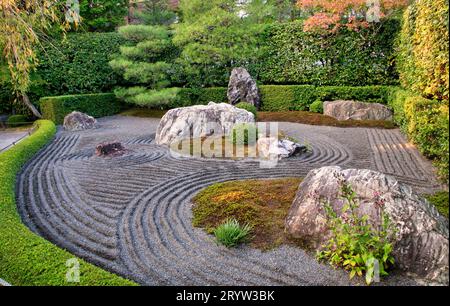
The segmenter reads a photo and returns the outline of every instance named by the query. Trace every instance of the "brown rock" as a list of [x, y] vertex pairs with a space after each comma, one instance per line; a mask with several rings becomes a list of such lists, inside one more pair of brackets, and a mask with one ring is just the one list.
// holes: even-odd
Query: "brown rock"
[[324, 111], [324, 115], [326, 115], [337, 119], [338, 120], [347, 120], [351, 119], [356, 120], [385, 120], [392, 121], [392, 112], [389, 108], [384, 105], [377, 103], [368, 103], [355, 101], [339, 100], [336, 101], [328, 101], [323, 103]]

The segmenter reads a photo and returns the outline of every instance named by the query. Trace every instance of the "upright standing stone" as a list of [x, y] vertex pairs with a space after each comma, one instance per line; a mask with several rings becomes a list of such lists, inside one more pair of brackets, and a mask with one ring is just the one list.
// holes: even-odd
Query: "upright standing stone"
[[246, 69], [241, 67], [235, 68], [232, 71], [229, 82], [227, 96], [230, 104], [234, 105], [240, 102], [245, 102], [249, 103], [253, 105], [258, 109], [260, 108], [261, 100], [258, 88], [256, 82], [250, 75]]

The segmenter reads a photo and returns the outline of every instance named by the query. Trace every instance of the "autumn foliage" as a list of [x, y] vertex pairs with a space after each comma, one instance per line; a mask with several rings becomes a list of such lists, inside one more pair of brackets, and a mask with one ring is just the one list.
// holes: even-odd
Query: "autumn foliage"
[[398, 9], [404, 7], [408, 4], [408, 0], [298, 0], [297, 4], [303, 11], [310, 12], [311, 16], [305, 20], [304, 27], [305, 31], [328, 31], [335, 32], [343, 27], [357, 31], [360, 29], [369, 27], [371, 23], [380, 21]]

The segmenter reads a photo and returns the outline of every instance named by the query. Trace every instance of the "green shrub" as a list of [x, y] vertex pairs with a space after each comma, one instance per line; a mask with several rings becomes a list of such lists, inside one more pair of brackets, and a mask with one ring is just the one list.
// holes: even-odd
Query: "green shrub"
[[214, 230], [214, 234], [218, 243], [220, 243], [228, 247], [233, 247], [239, 244], [248, 240], [252, 227], [248, 224], [241, 226], [236, 219], [227, 219], [224, 223], [220, 225]]
[[100, 93], [98, 94], [70, 95], [65, 96], [45, 97], [40, 99], [40, 106], [44, 118], [51, 120], [57, 124], [61, 124], [63, 121], [66, 115], [73, 111], [79, 111], [94, 117], [100, 117], [114, 115], [122, 110], [123, 106], [113, 93]]
[[13, 116], [9, 116], [7, 120], [7, 124], [9, 127], [13, 127], [23, 125], [29, 123], [29, 119], [24, 115], [11, 115]]
[[323, 102], [320, 100], [316, 100], [309, 106], [309, 110], [310, 112], [319, 113], [323, 113]]
[[449, 96], [449, 59], [448, 55], [449, 51], [449, 4], [448, 0], [422, 0], [413, 2], [404, 12], [401, 31], [398, 37], [397, 64], [401, 83], [404, 87], [428, 98], [433, 98], [443, 100], [448, 100]]
[[254, 115], [255, 119], [257, 118], [257, 108], [253, 105], [249, 103], [245, 102], [241, 102], [235, 105], [238, 108], [246, 110]]
[[394, 119], [401, 129], [408, 137], [410, 141], [417, 145], [418, 149], [427, 157], [433, 160], [434, 164], [437, 168], [440, 176], [447, 184], [449, 177], [448, 173], [449, 159], [449, 108], [446, 101], [429, 100], [424, 98], [419, 95], [400, 89], [396, 89], [391, 91], [388, 104], [394, 111]]
[[[367, 285], [371, 283], [375, 274], [375, 261], [378, 261], [380, 276], [387, 275], [386, 269], [394, 264], [392, 238], [395, 232], [388, 216], [384, 214], [383, 203], [381, 198], [375, 200], [380, 203], [374, 203], [378, 209], [382, 223], [380, 227], [374, 227], [370, 224], [368, 215], [361, 216], [358, 214], [359, 204], [356, 193], [352, 189], [350, 185], [344, 179], [340, 179], [341, 198], [344, 200], [344, 204], [340, 212], [336, 212], [328, 202], [324, 202], [324, 208], [327, 214], [328, 220], [328, 225], [333, 235], [329, 240], [317, 254], [318, 259], [328, 260], [330, 264], [343, 268], [350, 271], [350, 279], [356, 275], [361, 276], [365, 273], [366, 281]], [[346, 214], [347, 218], [341, 216]]]
[[231, 140], [234, 145], [251, 145], [256, 143], [258, 131], [256, 125], [252, 123], [239, 123], [234, 125], [232, 130], [230, 134]]
[[22, 222], [17, 211], [15, 194], [16, 176], [24, 164], [40, 149], [52, 139], [56, 131], [56, 127], [51, 121], [45, 120], [36, 121], [37, 129], [33, 134], [22, 141], [12, 148], [0, 154], [0, 166], [1, 172], [0, 183], [0, 276], [14, 286], [60, 285], [134, 285], [134, 283], [99, 268], [80, 259], [80, 283], [66, 283], [65, 276], [67, 272], [66, 261], [75, 256], [30, 231]]

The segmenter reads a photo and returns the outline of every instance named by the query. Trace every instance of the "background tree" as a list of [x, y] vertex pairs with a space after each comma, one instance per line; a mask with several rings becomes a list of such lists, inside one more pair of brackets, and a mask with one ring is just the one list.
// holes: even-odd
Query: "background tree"
[[202, 80], [202, 84], [188, 84], [192, 86], [213, 86], [221, 84], [227, 79], [231, 68], [240, 65], [245, 65], [257, 57], [257, 28], [248, 23], [245, 18], [241, 18], [242, 7], [234, 0], [182, 0], [179, 5], [181, 22], [175, 25], [174, 44], [182, 50], [178, 63], [183, 67], [188, 79]]
[[[41, 117], [40, 113], [30, 101], [27, 95], [27, 91], [30, 85], [30, 73], [35, 67], [37, 63], [36, 49], [44, 32], [49, 28], [52, 23], [60, 23], [57, 12], [62, 10], [64, 13], [64, 7], [62, 1], [56, 0], [52, 1], [32, 0], [23, 1], [19, 0], [7, 0], [5, 1], [0, 1], [0, 47], [3, 52], [9, 71], [11, 78], [12, 89], [17, 96], [31, 111], [37, 117]], [[72, 21], [77, 22], [78, 16], [75, 11], [68, 11]], [[67, 27], [67, 19], [63, 25]]]
[[125, 24], [125, 17], [127, 16], [130, 0], [79, 0], [80, 14], [83, 20], [81, 28], [89, 31], [106, 32], [114, 31], [119, 26]]
[[311, 15], [305, 20], [304, 27], [305, 31], [318, 30], [336, 32], [341, 28], [345, 27], [351, 30], [357, 30], [369, 27], [371, 22], [378, 22], [395, 13], [399, 9], [403, 8], [408, 4], [408, 0], [342, 0], [338, 1], [322, 0], [298, 0], [298, 6], [304, 11]]
[[299, 8], [296, 4], [296, 0], [250, 0], [243, 4], [243, 9], [245, 12], [245, 16], [253, 23], [263, 23], [282, 22], [291, 21], [299, 17], [300, 12]]
[[143, 0], [139, 1], [136, 1], [132, 4], [135, 9], [133, 13], [132, 12], [132, 17], [137, 19], [139, 23], [150, 25], [169, 25], [175, 21], [176, 17], [175, 8], [173, 3], [169, 0]]
[[114, 70], [123, 75], [124, 79], [129, 82], [131, 86], [127, 88], [117, 88], [115, 91], [116, 96], [126, 102], [142, 106], [154, 107], [167, 105], [177, 98], [178, 88], [168, 88], [171, 85], [170, 76], [172, 66], [169, 62], [174, 49], [171, 39], [171, 34], [167, 26], [159, 25], [140, 25], [130, 25], [119, 28], [119, 33], [127, 40], [127, 44], [120, 47], [120, 55], [111, 61], [110, 65]]

